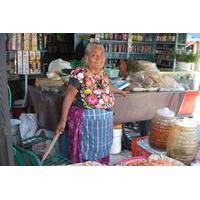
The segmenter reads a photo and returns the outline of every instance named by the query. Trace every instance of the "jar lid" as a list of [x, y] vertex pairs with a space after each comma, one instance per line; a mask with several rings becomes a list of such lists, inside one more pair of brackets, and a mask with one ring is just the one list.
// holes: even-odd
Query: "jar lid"
[[175, 117], [175, 113], [172, 111], [168, 109], [170, 108], [167, 107], [163, 107], [165, 108], [162, 108], [158, 110], [157, 111], [156, 113], [161, 116], [169, 118], [171, 118]]
[[197, 124], [193, 119], [185, 118], [184, 119], [180, 119], [176, 120], [176, 125], [187, 128], [196, 128]]

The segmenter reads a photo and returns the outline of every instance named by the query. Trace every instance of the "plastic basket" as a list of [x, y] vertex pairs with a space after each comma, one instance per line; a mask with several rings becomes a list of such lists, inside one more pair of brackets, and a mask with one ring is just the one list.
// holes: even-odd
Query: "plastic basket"
[[[51, 143], [52, 139], [52, 138], [37, 136], [33, 136], [22, 141], [22, 143], [20, 147], [18, 146], [14, 146], [15, 151], [19, 151], [17, 152], [15, 152], [16, 159], [17, 160], [21, 160], [23, 159], [24, 161], [17, 164], [28, 165], [41, 165], [45, 166], [60, 165], [65, 165], [72, 164], [72, 162], [64, 157], [60, 155], [60, 153], [58, 149], [57, 149], [55, 145], [52, 152], [43, 163], [41, 160], [41, 159], [46, 150], [46, 148], [43, 150], [40, 149], [36, 150], [37, 144], [39, 148], [43, 146], [42, 144], [46, 144], [44, 146], [47, 147]], [[31, 160], [32, 158], [33, 162], [27, 162]], [[21, 159], [20, 157], [21, 155]]]

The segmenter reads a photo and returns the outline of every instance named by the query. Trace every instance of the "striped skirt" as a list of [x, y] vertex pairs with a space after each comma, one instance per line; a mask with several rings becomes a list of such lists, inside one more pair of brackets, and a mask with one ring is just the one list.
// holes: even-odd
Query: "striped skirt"
[[108, 164], [110, 151], [113, 139], [113, 111], [107, 111], [103, 109], [84, 109], [76, 106], [72, 106], [69, 111], [68, 118], [68, 129], [69, 133], [70, 151], [70, 156], [71, 160], [75, 163], [87, 161], [98, 161], [102, 163]]

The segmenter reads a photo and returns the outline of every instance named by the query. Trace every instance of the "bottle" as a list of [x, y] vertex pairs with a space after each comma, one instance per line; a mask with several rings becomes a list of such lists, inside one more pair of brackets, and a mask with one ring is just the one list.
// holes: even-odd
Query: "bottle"
[[126, 41], [128, 40], [128, 35], [129, 34], [125, 33], [123, 35], [123, 40]]
[[109, 51], [109, 47], [108, 44], [105, 44], [105, 52], [108, 52]]
[[157, 34], [156, 37], [156, 41], [159, 41], [159, 34]]
[[118, 52], [121, 52], [122, 50], [122, 45], [120, 43], [118, 46]]
[[103, 40], [104, 40], [104, 33], [100, 33], [100, 39]]
[[107, 34], [108, 33], [104, 33], [104, 39], [107, 40], [108, 39]]
[[43, 46], [45, 50], [47, 47], [47, 35], [45, 34], [43, 34], [43, 44], [45, 46]]
[[173, 33], [172, 39], [173, 43], [176, 39], [176, 37]]
[[112, 40], [113, 40], [113, 33], [109, 33], [109, 39]]
[[109, 45], [108, 49], [109, 47], [108, 51], [111, 52], [113, 51], [112, 46], [112, 44], [109, 44]]
[[140, 34], [140, 41], [143, 41], [143, 36], [144, 35]]
[[40, 50], [44, 49], [43, 42], [43, 38], [44, 40], [43, 35], [44, 34], [40, 33], [38, 35], [38, 50]]
[[118, 36], [119, 36], [119, 40], [122, 40], [122, 33], [119, 33]]
[[5, 35], [7, 36], [6, 40], [6, 50], [11, 50], [12, 49], [12, 45], [10, 44], [12, 44], [11, 40], [12, 36], [12, 33], [9, 33]]
[[100, 40], [100, 33], [96, 33], [94, 39], [95, 37], [95, 41], [99, 42]]

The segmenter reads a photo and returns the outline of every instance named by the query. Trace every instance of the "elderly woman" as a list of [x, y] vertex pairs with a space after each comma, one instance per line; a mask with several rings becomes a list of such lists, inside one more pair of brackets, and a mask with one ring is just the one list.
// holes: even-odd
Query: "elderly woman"
[[109, 164], [109, 155], [112, 143], [113, 135], [113, 113], [112, 109], [114, 104], [114, 93], [118, 93], [125, 95], [127, 92], [118, 89], [111, 86], [108, 81], [108, 76], [103, 70], [105, 62], [105, 55], [103, 46], [96, 43], [89, 43], [85, 50], [85, 56], [86, 66], [83, 68], [77, 68], [71, 72], [69, 83], [67, 88], [67, 92], [63, 103], [61, 120], [58, 125], [56, 132], [64, 133], [63, 132], [67, 123], [67, 128], [69, 136], [70, 150], [70, 158], [74, 163], [88, 161], [97, 161], [104, 164]]

